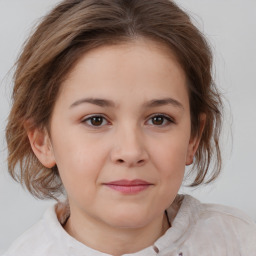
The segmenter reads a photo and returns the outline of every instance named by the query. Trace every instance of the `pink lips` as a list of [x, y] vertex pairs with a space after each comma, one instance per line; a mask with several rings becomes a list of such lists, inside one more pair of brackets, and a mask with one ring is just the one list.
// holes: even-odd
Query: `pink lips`
[[135, 194], [140, 192], [150, 187], [152, 184], [143, 180], [135, 179], [137, 180], [121, 180], [113, 181], [108, 183], [104, 183], [104, 185], [112, 189], [120, 192], [124, 194]]

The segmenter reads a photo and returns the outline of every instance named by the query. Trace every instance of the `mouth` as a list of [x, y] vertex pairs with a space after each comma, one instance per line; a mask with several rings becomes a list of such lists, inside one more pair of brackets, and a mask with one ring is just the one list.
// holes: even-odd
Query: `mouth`
[[137, 179], [135, 180], [121, 180], [113, 181], [106, 183], [102, 184], [113, 190], [120, 192], [124, 194], [136, 194], [145, 190], [152, 186], [153, 184], [143, 180]]

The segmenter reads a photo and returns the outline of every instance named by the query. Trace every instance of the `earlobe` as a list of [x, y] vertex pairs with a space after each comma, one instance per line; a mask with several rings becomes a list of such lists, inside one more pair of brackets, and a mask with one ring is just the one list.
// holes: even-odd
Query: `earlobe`
[[44, 166], [48, 168], [52, 168], [56, 164], [54, 155], [50, 138], [46, 129], [42, 129], [35, 128], [27, 130], [27, 134], [30, 142], [31, 147], [34, 153], [38, 159]]
[[193, 164], [194, 160], [194, 157], [198, 148], [203, 132], [205, 125], [206, 119], [206, 115], [207, 114], [203, 113], [201, 114], [200, 115], [200, 125], [198, 134], [190, 138], [186, 160], [186, 164], [187, 166]]
[[187, 166], [193, 164], [194, 160], [194, 156], [196, 153], [197, 149], [199, 145], [201, 136], [197, 135], [190, 139], [190, 140], [187, 153], [186, 164]]

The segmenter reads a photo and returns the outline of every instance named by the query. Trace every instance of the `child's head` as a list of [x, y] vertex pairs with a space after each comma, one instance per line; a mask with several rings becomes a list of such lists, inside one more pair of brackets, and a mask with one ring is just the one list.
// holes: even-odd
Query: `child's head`
[[[144, 124], [156, 113], [160, 113], [153, 119], [158, 122], [169, 120], [161, 115], [169, 113], [174, 126], [180, 125], [181, 129], [177, 129], [184, 141], [189, 137], [188, 144], [189, 153], [183, 161], [184, 166], [192, 163], [194, 157], [193, 169], [196, 173], [193, 186], [212, 181], [220, 171], [221, 159], [218, 141], [221, 122], [221, 99], [211, 77], [212, 56], [207, 42], [185, 13], [170, 0], [112, 0], [65, 0], [45, 17], [27, 43], [17, 63], [13, 96], [13, 103], [6, 132], [9, 154], [9, 170], [12, 175], [26, 185], [30, 192], [39, 198], [54, 197], [61, 191], [65, 174], [60, 178], [61, 169], [65, 161], [58, 161], [58, 150], [54, 151], [49, 145], [58, 144], [58, 148], [69, 148], [74, 151], [78, 149], [71, 142], [79, 144], [83, 139], [79, 133], [86, 133], [85, 151], [79, 153], [88, 153], [90, 160], [98, 163], [97, 154], [101, 154], [101, 149], [113, 147], [109, 156], [117, 159], [121, 166], [124, 162], [121, 156], [122, 145], [127, 145], [127, 159], [137, 152], [138, 156], [137, 168], [145, 164], [146, 160], [152, 158], [151, 166], [158, 169], [158, 161], [154, 162], [154, 157], [165, 157], [164, 153], [171, 149], [164, 160], [172, 167], [172, 157], [181, 156], [184, 150], [179, 154], [178, 140], [168, 141], [170, 130], [176, 128], [153, 128]], [[107, 122], [102, 130], [89, 130], [84, 123], [89, 120], [89, 114], [103, 114], [94, 117], [95, 125], [102, 125], [102, 121]], [[170, 105], [156, 102], [147, 110], [142, 111], [142, 103], [162, 98], [174, 98]], [[77, 125], [74, 135], [61, 127], [62, 118], [69, 118], [69, 125]], [[121, 106], [114, 108], [106, 107], [106, 102], [97, 101], [95, 106], [95, 98], [108, 98]], [[216, 159], [215, 169], [206, 180], [206, 176], [215, 151]], [[85, 98], [94, 99], [94, 108], [84, 107]], [[152, 147], [156, 143], [151, 156], [148, 150], [140, 151], [141, 148]], [[70, 108], [66, 108], [68, 101], [77, 99]], [[127, 126], [121, 126], [126, 123], [125, 118], [121, 118], [121, 114], [127, 115]], [[48, 145], [48, 151], [40, 145]], [[131, 135], [132, 119], [134, 131]], [[19, 162], [20, 168], [14, 169]], [[108, 156], [104, 155], [104, 164]], [[73, 166], [68, 166], [71, 173]], [[82, 161], [78, 156], [76, 162]], [[83, 168], [91, 168], [89, 164]], [[183, 177], [182, 170], [179, 178]], [[170, 84], [170, 91], [166, 85]], [[131, 63], [134, 58], [134, 67]], [[65, 140], [65, 136], [71, 140]]]

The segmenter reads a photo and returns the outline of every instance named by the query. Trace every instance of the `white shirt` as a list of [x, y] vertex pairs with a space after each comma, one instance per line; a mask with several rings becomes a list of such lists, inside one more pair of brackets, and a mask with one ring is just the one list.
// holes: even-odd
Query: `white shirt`
[[[172, 227], [167, 230], [165, 234], [161, 237], [151, 246], [136, 253], [124, 255], [145, 256], [243, 256], [256, 256], [256, 224], [243, 213], [236, 209], [219, 205], [207, 204], [203, 204], [189, 195], [185, 195], [180, 208], [175, 218], [172, 223]], [[111, 256], [90, 248], [71, 237], [64, 229], [60, 223], [57, 217], [54, 206], [47, 210], [43, 218], [14, 242], [10, 248], [3, 256], [102, 256]], [[172, 206], [167, 209], [168, 215], [173, 211]]]

